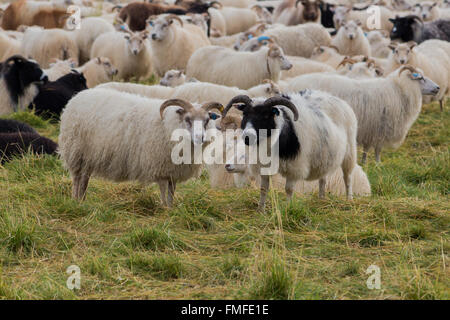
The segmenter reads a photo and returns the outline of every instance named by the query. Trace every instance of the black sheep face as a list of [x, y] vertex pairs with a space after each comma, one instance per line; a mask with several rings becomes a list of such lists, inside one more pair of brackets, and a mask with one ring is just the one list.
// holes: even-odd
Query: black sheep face
[[394, 19], [389, 19], [394, 25], [390, 35], [391, 39], [400, 39], [404, 41], [410, 41], [414, 39], [413, 28], [414, 22], [415, 24], [415, 18], [409, 17], [398, 17]]
[[254, 106], [242, 106], [238, 107], [243, 113], [243, 118], [241, 124], [241, 128], [243, 132], [244, 141], [246, 145], [259, 145], [259, 142], [264, 139], [271, 136], [271, 130], [276, 129], [277, 125], [276, 118], [280, 116], [280, 109], [276, 107], [270, 107], [263, 105], [256, 105]]

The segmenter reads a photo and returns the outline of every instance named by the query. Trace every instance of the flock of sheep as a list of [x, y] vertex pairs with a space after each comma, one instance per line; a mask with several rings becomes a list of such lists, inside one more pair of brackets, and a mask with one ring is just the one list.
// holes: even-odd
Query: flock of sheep
[[[208, 170], [212, 187], [242, 187], [253, 181], [261, 185], [260, 208], [264, 208], [270, 177], [261, 173], [266, 164], [261, 161], [250, 163], [246, 151], [268, 144], [277, 144], [279, 167], [272, 180], [276, 188], [284, 186], [289, 199], [294, 193], [318, 192], [321, 198], [328, 192], [348, 196], [370, 194], [370, 184], [364, 171], [357, 163], [357, 144], [363, 148], [361, 163], [365, 163], [368, 151], [374, 149], [377, 162], [384, 147], [400, 147], [425, 102], [438, 101], [442, 110], [450, 89], [450, 5], [448, 1], [378, 0], [368, 3], [356, 3], [351, 0], [228, 0], [124, 1], [57, 0], [43, 1], [17, 0], [1, 8], [0, 56], [0, 116], [29, 108], [41, 116], [60, 119], [59, 145], [35, 132], [33, 128], [12, 120], [0, 120], [0, 150], [3, 162], [25, 150], [59, 155], [73, 178], [73, 198], [84, 199], [91, 175], [117, 181], [156, 182], [160, 187], [162, 203], [172, 206], [176, 184], [197, 176], [204, 167]], [[243, 142], [241, 146], [223, 141], [226, 164], [209, 164], [193, 161], [174, 163], [172, 153], [178, 142], [170, 138], [177, 128], [190, 132], [184, 150], [206, 149], [212, 142], [206, 138], [208, 129], [224, 133], [234, 129], [231, 140]], [[153, 73], [161, 78], [159, 85], [147, 85], [130, 82], [148, 79]]]

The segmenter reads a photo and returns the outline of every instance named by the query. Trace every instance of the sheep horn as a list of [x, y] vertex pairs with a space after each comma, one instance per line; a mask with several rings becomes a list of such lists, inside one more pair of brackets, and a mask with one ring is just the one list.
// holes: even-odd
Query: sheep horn
[[399, 76], [405, 71], [407, 70], [411, 72], [411, 73], [418, 72], [413, 66], [409, 65], [406, 65], [402, 67], [401, 68], [399, 72]]
[[168, 21], [173, 20], [177, 20], [183, 28], [183, 20], [182, 22], [181, 18], [174, 14], [169, 14], [171, 15], [166, 16], [166, 20]]
[[351, 58], [347, 57], [345, 57], [339, 64], [336, 68], [337, 70], [341, 65], [344, 66], [347, 64], [353, 64], [357, 63], [357, 61]]
[[178, 106], [182, 108], [187, 112], [191, 111], [194, 108], [191, 103], [181, 99], [169, 99], [162, 104], [160, 108], [160, 115], [162, 120], [163, 118], [163, 113], [166, 108], [170, 106]]
[[224, 119], [229, 110], [234, 104], [241, 103], [245, 104], [246, 106], [250, 106], [252, 105], [252, 101], [251, 98], [246, 95], [238, 95], [231, 99], [230, 101], [225, 108], [222, 113], [222, 116]]
[[217, 102], [210, 102], [202, 105], [202, 108], [206, 111], [208, 111], [212, 109], [216, 109], [220, 111], [221, 112], [223, 112], [224, 108], [222, 104]]
[[219, 1], [211, 1], [210, 3], [210, 7], [212, 7], [214, 6], [212, 5], [216, 5], [218, 6], [213, 8], [215, 8], [219, 9], [223, 8], [222, 2], [221, 4]]
[[265, 106], [270, 107], [277, 105], [281, 105], [286, 107], [292, 111], [294, 115], [294, 121], [297, 121], [299, 116], [297, 108], [291, 101], [285, 98], [281, 97], [272, 97], [268, 99], [264, 102], [264, 104]]

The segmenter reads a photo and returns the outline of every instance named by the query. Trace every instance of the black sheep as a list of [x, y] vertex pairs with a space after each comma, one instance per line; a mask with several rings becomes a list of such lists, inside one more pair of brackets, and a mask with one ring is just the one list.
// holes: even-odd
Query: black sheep
[[394, 19], [389, 19], [394, 25], [391, 34], [391, 39], [400, 39], [405, 42], [410, 41], [415, 41], [417, 44], [429, 39], [438, 39], [446, 41], [450, 41], [450, 20], [445, 20], [441, 19], [430, 22], [424, 22], [417, 16], [413, 15], [409, 15], [404, 17], [397, 17]]
[[69, 100], [77, 93], [83, 90], [87, 89], [86, 80], [83, 74], [72, 69], [72, 72], [63, 76], [55, 81], [47, 83], [39, 87], [39, 92], [29, 107], [35, 109], [36, 114], [46, 117], [54, 116], [54, 117], [58, 118]]
[[35, 154], [48, 154], [55, 155], [58, 145], [50, 139], [43, 137], [38, 134], [34, 133], [29, 133], [17, 132], [15, 133], [0, 133], [0, 160], [2, 164], [10, 160], [14, 157], [28, 152], [29, 151]]
[[27, 124], [15, 120], [9, 119], [0, 119], [0, 133], [6, 133], [25, 132], [32, 133], [37, 134], [37, 133], [32, 127]]

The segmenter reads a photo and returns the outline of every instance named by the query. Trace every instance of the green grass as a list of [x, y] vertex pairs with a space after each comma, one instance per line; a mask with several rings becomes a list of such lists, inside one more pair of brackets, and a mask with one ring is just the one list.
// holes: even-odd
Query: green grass
[[[210, 189], [207, 174], [178, 186], [174, 208], [166, 209], [160, 204], [158, 187], [154, 186], [145, 187], [135, 183], [113, 183], [93, 178], [89, 186], [86, 201], [80, 203], [71, 199], [71, 180], [58, 158], [27, 155], [0, 166], [0, 299], [105, 299], [109, 298], [154, 299], [229, 299], [234, 298], [267, 299], [450, 299], [449, 261], [450, 117], [450, 102], [441, 114], [437, 104], [425, 106], [402, 147], [395, 151], [384, 150], [381, 164], [375, 164], [372, 153], [365, 168], [371, 183], [373, 195], [369, 197], [357, 197], [350, 202], [341, 197], [329, 196], [324, 200], [319, 200], [316, 193], [298, 196], [289, 205], [283, 192], [270, 192], [269, 209], [264, 215], [256, 210], [259, 193], [256, 189]], [[35, 126], [41, 134], [57, 140], [60, 124], [23, 112], [10, 116]], [[81, 290], [71, 291], [66, 286], [66, 268], [75, 264], [81, 268]], [[366, 269], [374, 263], [381, 269], [381, 290], [368, 290]]]

